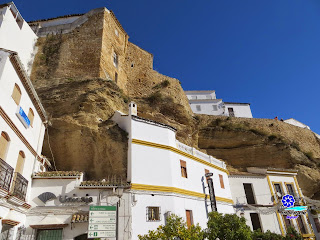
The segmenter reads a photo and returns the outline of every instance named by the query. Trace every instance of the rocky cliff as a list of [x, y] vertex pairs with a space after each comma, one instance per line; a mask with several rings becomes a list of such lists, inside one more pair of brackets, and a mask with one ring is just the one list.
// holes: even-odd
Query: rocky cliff
[[[262, 167], [293, 168], [299, 170], [298, 179], [305, 194], [316, 199], [320, 199], [320, 142], [311, 131], [290, 125], [280, 121], [265, 119], [251, 119], [218, 117], [193, 114], [179, 81], [156, 72], [153, 68], [153, 55], [128, 41], [128, 37], [113, 14], [102, 8], [83, 15], [83, 23], [63, 34], [58, 33], [40, 37], [37, 44], [38, 51], [35, 57], [31, 78], [46, 110], [50, 116], [50, 124], [42, 152], [52, 160], [58, 170], [74, 170], [85, 171], [88, 179], [101, 179], [113, 176], [126, 179], [127, 145], [127, 134], [110, 120], [116, 110], [126, 113], [128, 103], [132, 100], [137, 103], [139, 116], [167, 124], [177, 128], [177, 137], [179, 141], [197, 148], [204, 152], [226, 161], [230, 168], [235, 168], [240, 171], [251, 166]], [[119, 29], [119, 37], [114, 32], [114, 28]], [[115, 53], [120, 60], [115, 60]], [[113, 61], [119, 61], [116, 65]]]

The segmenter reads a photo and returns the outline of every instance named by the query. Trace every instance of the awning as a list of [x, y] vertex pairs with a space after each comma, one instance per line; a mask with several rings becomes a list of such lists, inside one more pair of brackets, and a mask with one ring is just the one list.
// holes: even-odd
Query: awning
[[45, 217], [38, 223], [34, 225], [30, 225], [31, 228], [36, 229], [52, 229], [63, 228], [69, 225], [65, 223], [64, 222], [64, 221], [58, 218], [51, 214], [50, 214]]
[[13, 210], [10, 210], [6, 217], [2, 219], [2, 224], [6, 224], [8, 225], [15, 226], [19, 224], [20, 222], [19, 218], [18, 213]]

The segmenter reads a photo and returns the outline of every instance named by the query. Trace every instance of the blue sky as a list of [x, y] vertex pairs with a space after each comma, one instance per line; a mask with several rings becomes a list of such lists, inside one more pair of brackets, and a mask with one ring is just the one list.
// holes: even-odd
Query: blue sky
[[104, 6], [113, 11], [130, 37], [130, 41], [154, 54], [154, 67], [157, 71], [180, 80], [185, 90], [216, 90], [217, 97], [229, 102], [250, 102], [254, 118], [272, 118], [276, 116], [286, 119], [292, 117], [308, 125], [316, 132], [320, 134], [319, 110], [320, 74], [320, 0], [202, 0], [198, 1], [184, 0], [105, 0], [80, 0], [76, 1], [72, 0], [64, 1], [16, 0], [15, 3], [23, 16], [27, 21], [75, 13], [84, 13], [92, 9]]

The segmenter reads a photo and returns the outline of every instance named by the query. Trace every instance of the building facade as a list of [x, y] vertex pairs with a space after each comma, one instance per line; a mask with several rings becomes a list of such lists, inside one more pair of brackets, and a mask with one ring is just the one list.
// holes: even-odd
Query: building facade
[[223, 116], [237, 117], [252, 118], [251, 108], [250, 107], [250, 103], [241, 103], [227, 102], [223, 102], [222, 99], [217, 99], [215, 91], [185, 91], [191, 108], [193, 113], [210, 115]]
[[113, 206], [117, 207], [116, 224], [113, 229], [117, 238], [125, 240], [132, 239], [131, 218], [132, 195], [128, 190], [129, 186], [126, 182], [122, 182], [118, 179], [106, 179], [103, 181], [83, 181], [84, 174], [80, 172], [64, 171], [57, 171], [55, 172], [41, 172], [33, 174], [32, 189], [32, 195], [30, 205], [32, 206], [27, 215], [27, 219], [22, 239], [45, 239], [86, 240], [89, 232], [89, 210], [90, 206]]
[[117, 122], [120, 127], [128, 132], [129, 139], [128, 162], [128, 180], [131, 184], [131, 191], [134, 197], [134, 204], [132, 208], [132, 235], [135, 240], [138, 234], [145, 234], [150, 230], [154, 230], [160, 225], [165, 223], [166, 216], [173, 213], [184, 218], [188, 225], [199, 223], [201, 227], [206, 228], [208, 212], [212, 211], [210, 206], [210, 202], [205, 196], [209, 194], [205, 174], [212, 173], [213, 185], [217, 211], [223, 213], [235, 213], [232, 206], [233, 202], [229, 185], [228, 174], [225, 163], [177, 141], [175, 135], [176, 130], [170, 126], [138, 117], [136, 104], [132, 102], [129, 106], [129, 115], [125, 115], [117, 111], [112, 119]]
[[279, 234], [286, 235], [288, 227], [293, 227], [302, 235], [304, 239], [315, 239], [314, 231], [310, 223], [308, 210], [305, 215], [301, 215], [296, 218], [291, 216], [292, 219], [283, 213], [281, 200], [284, 195], [291, 194], [295, 199], [295, 206], [305, 206], [306, 204], [296, 178], [297, 170], [268, 169], [252, 168], [247, 168], [248, 172], [246, 173], [232, 173], [230, 177], [230, 182], [233, 199], [236, 202], [235, 207], [237, 215], [245, 217], [248, 226], [253, 230], [261, 229], [262, 232], [270, 231]]
[[44, 171], [51, 166], [49, 161], [41, 155], [42, 146], [45, 132], [46, 114], [32, 85], [28, 73], [35, 41], [37, 38], [29, 26], [21, 16], [15, 5], [11, 3], [0, 5], [0, 117], [0, 197], [1, 239], [15, 239], [21, 232], [24, 227], [26, 219], [26, 213], [30, 207], [31, 180], [31, 176], [34, 171]]

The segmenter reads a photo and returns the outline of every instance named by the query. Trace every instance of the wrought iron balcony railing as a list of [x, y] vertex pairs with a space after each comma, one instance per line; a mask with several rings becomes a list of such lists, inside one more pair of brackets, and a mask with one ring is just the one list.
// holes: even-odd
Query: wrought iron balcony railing
[[12, 196], [14, 196], [24, 201], [25, 201], [26, 194], [28, 185], [28, 182], [20, 173], [16, 172], [15, 171], [14, 175]]
[[13, 176], [13, 172], [14, 170], [10, 165], [0, 158], [0, 187], [5, 190], [8, 191], [9, 191], [11, 183], [12, 178]]

